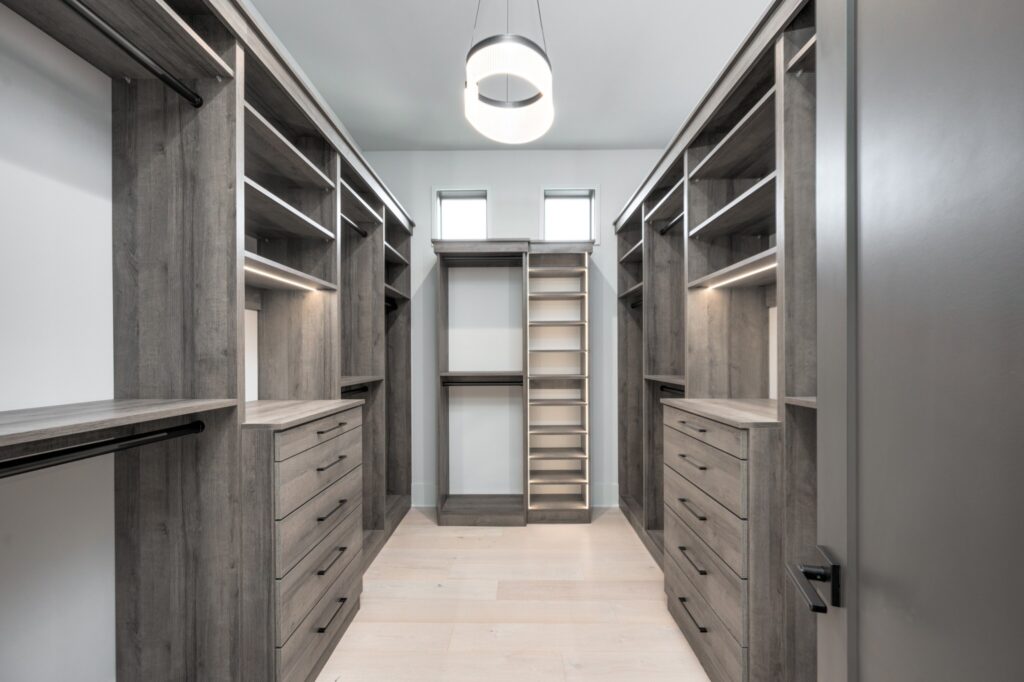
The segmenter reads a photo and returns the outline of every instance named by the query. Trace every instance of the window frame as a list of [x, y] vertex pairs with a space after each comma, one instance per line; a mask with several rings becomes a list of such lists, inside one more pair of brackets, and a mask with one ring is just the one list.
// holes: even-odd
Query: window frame
[[460, 239], [446, 239], [443, 234], [442, 215], [442, 200], [447, 199], [484, 199], [485, 204], [484, 233], [483, 240], [490, 239], [491, 227], [491, 203], [489, 199], [490, 191], [488, 187], [470, 189], [464, 188], [433, 188], [433, 234], [436, 239], [450, 241], [465, 241]]
[[[548, 242], [584, 243], [588, 242], [599, 243], [599, 208], [597, 199], [599, 191], [598, 187], [579, 187], [575, 188], [546, 188], [541, 191], [540, 213], [541, 221], [541, 241]], [[547, 198], [588, 198], [590, 202], [590, 213], [589, 238], [574, 240], [557, 240], [548, 238], [547, 213]]]

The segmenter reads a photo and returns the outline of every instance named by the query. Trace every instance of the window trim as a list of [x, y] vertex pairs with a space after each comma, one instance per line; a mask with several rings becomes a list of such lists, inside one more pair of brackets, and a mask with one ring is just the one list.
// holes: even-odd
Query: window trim
[[546, 202], [547, 198], [581, 198], [586, 197], [590, 199], [590, 238], [580, 240], [573, 240], [566, 243], [581, 243], [592, 242], [596, 245], [600, 243], [599, 216], [599, 206], [598, 202], [599, 188], [595, 187], [557, 188], [545, 188], [541, 190], [540, 215], [541, 231], [540, 235], [541, 241], [560, 242], [564, 240], [551, 240], [547, 238]]
[[[432, 221], [432, 234], [434, 239], [443, 240], [441, 218], [441, 201], [445, 198], [483, 198], [485, 202], [485, 221], [484, 240], [490, 239], [492, 219], [490, 196], [490, 187], [480, 187], [469, 189], [464, 187], [454, 188], [440, 188], [434, 187], [432, 191], [433, 202]], [[447, 240], [451, 241], [461, 241], [459, 240]]]

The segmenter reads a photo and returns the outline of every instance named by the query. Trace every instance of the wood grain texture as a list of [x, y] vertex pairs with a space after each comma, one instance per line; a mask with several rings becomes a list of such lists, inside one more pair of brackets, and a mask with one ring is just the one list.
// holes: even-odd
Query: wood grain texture
[[263, 296], [258, 328], [259, 368], [259, 392], [261, 400], [276, 399], [309, 400], [329, 399], [340, 395], [339, 374], [341, 340], [337, 294], [333, 292], [302, 292], [282, 290], [265, 290]]
[[247, 429], [264, 428], [277, 431], [288, 429], [320, 419], [324, 417], [359, 407], [364, 401], [356, 399], [341, 399], [337, 400], [259, 400], [246, 403], [246, 418], [242, 426]]
[[[778, 426], [777, 401], [766, 399], [736, 399], [724, 400], [687, 398], [685, 399], [664, 399], [664, 404], [684, 412], [703, 417], [739, 429]], [[728, 446], [715, 445], [730, 452], [734, 449]]]

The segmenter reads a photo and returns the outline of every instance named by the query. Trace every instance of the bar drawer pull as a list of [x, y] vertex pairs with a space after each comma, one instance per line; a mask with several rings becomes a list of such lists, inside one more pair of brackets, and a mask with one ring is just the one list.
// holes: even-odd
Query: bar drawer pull
[[688, 601], [686, 597], [678, 597], [680, 603], [684, 611], [692, 622], [699, 632], [703, 634], [708, 632], [707, 628], [699, 624], [693, 616], [689, 610], [686, 605], [687, 601]]
[[340, 499], [338, 505], [322, 516], [317, 516], [317, 522], [320, 523], [326, 520], [342, 508], [347, 503], [347, 499]]
[[695, 431], [698, 433], [706, 433], [707, 429], [702, 427], [696, 426], [691, 426], [687, 421], [683, 420], [679, 420], [679, 424], [686, 426], [687, 428]]
[[318, 430], [317, 433], [318, 436], [322, 436], [342, 428], [346, 426], [348, 422], [339, 422], [336, 426], [323, 430]]
[[337, 599], [337, 601], [340, 605], [325, 625], [317, 628], [316, 632], [319, 634], [323, 634], [328, 630], [335, 619], [344, 607], [347, 600], [347, 598], [342, 597]]
[[678, 549], [682, 555], [692, 567], [696, 570], [699, 575], [704, 576], [708, 574], [707, 570], [700, 567], [695, 563], [688, 553], [688, 548], [684, 546], [679, 546]]
[[678, 498], [678, 500], [683, 507], [684, 508], [699, 521], [703, 522], [707, 521], [706, 515], [702, 512], [686, 498]]
[[334, 548], [338, 553], [325, 567], [318, 570], [317, 573], [318, 576], [322, 576], [326, 574], [337, 562], [344, 554], [347, 550], [347, 547], [343, 546]]
[[706, 471], [708, 467], [705, 465], [700, 463], [692, 458], [693, 457], [683, 453], [679, 453], [678, 456], [685, 462], [698, 470], [702, 471]]
[[336, 460], [329, 464], [325, 466], [317, 467], [316, 470], [319, 473], [326, 471], [336, 465], [342, 461], [347, 458], [347, 455], [340, 455]]

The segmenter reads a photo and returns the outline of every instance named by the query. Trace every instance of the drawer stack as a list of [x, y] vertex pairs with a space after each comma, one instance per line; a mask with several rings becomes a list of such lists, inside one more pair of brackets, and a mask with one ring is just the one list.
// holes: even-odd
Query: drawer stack
[[325, 400], [317, 401], [257, 401], [247, 405], [247, 416], [242, 434], [248, 467], [243, 493], [245, 509], [243, 533], [246, 560], [242, 579], [258, 598], [243, 605], [245, 635], [265, 657], [244, 663], [243, 678], [276, 680], [284, 682], [308, 680], [319, 672], [357, 611], [362, 582], [362, 400]]
[[780, 484], [780, 432], [774, 401], [665, 399], [664, 418], [665, 585], [669, 609], [713, 681], [780, 680], [782, 643], [782, 588], [781, 537], [783, 500]]

